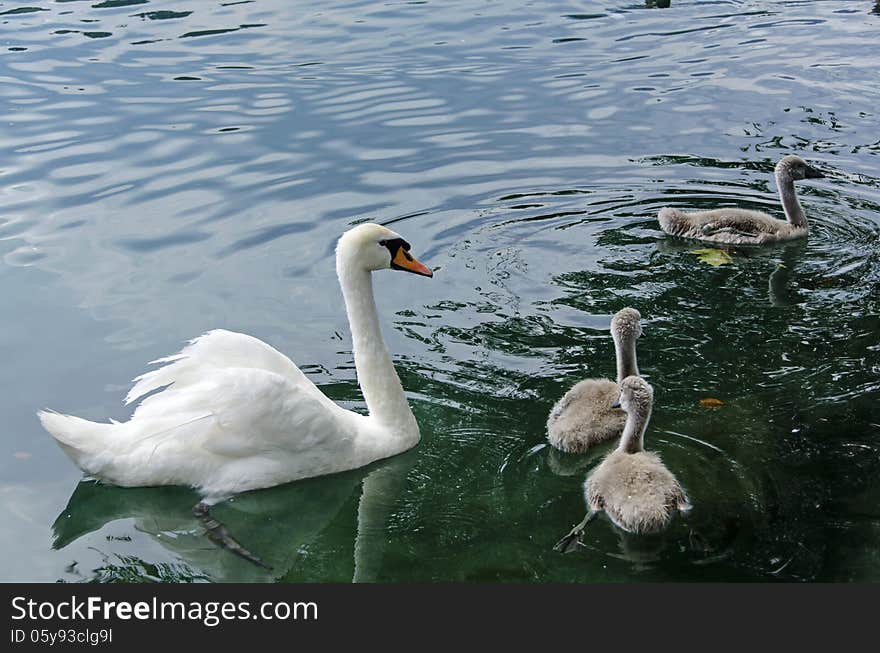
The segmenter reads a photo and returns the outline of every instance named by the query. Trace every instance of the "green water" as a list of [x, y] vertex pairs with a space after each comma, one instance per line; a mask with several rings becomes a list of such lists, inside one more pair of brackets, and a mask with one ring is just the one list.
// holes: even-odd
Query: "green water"
[[[367, 3], [203, 2], [151, 2], [0, 4], [4, 160], [0, 169], [0, 389], [0, 579], [33, 581], [544, 581], [880, 580], [880, 210], [877, 13], [871, 2], [744, 2], [600, 3]], [[375, 276], [384, 333], [423, 433], [416, 449], [364, 469], [241, 495], [214, 510], [240, 540], [275, 567], [268, 573], [213, 546], [189, 512], [198, 495], [184, 488], [120, 489], [87, 482], [38, 424], [34, 412], [44, 406], [96, 420], [128, 418], [122, 401], [131, 379], [194, 335], [219, 327], [251, 333], [289, 355], [327, 394], [348, 408], [363, 409], [332, 260], [335, 239], [364, 218], [392, 225], [435, 272], [433, 280], [384, 272]], [[659, 537], [626, 536], [602, 518], [589, 527], [581, 550], [562, 556], [551, 545], [583, 516], [582, 480], [612, 444], [585, 456], [562, 455], [545, 445], [544, 421], [553, 403], [579, 378], [615, 374], [609, 320], [624, 305], [642, 312], [639, 367], [655, 389], [655, 408], [646, 438], [686, 487], [695, 509]], [[821, 168], [828, 178], [797, 185], [812, 230], [806, 242], [731, 251], [732, 263], [713, 268], [691, 252], [701, 245], [666, 238], [655, 221], [659, 207], [745, 206], [781, 215], [771, 174], [776, 160], [793, 151]], [[705, 397], [723, 401], [717, 410], [699, 405]]]

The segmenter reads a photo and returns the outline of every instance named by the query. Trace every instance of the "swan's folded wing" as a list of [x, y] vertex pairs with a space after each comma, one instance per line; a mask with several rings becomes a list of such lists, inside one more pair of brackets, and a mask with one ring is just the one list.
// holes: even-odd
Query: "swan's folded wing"
[[210, 331], [190, 341], [179, 353], [152, 361], [151, 364], [164, 363], [161, 367], [137, 377], [124, 402], [128, 404], [159, 388], [172, 385], [177, 389], [197, 383], [217, 370], [232, 368], [251, 368], [269, 371], [286, 378], [303, 390], [324, 398], [314, 385], [289, 358], [261, 340], [245, 334], [218, 329]]
[[227, 376], [235, 378], [230, 383], [218, 378], [212, 404], [217, 430], [203, 445], [213, 452], [232, 456], [255, 455], [272, 455], [275, 451], [289, 454], [326, 453], [350, 446], [354, 436], [353, 421], [357, 416], [341, 408], [323, 395], [317, 397], [307, 389], [278, 374], [261, 370], [230, 370]]
[[[271, 456], [276, 452], [293, 453], [344, 445], [353, 433], [352, 425], [357, 416], [341, 408], [318, 391], [320, 397], [310, 390], [314, 384], [303, 385], [277, 373], [254, 368], [228, 368], [212, 371], [197, 382], [181, 387], [173, 385], [143, 400], [132, 415], [132, 422], [144, 425], [161, 425], [164, 433], [193, 451], [203, 449], [215, 454], [231, 458], [246, 458], [252, 456]], [[143, 430], [144, 438], [152, 438], [154, 429], [148, 427]]]

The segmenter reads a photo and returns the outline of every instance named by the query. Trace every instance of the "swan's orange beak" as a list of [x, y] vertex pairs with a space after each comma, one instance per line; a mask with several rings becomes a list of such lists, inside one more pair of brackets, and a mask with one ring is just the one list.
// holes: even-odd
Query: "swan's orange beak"
[[392, 269], [402, 270], [429, 277], [433, 277], [433, 272], [427, 267], [412, 256], [403, 247], [399, 247], [395, 255], [392, 260], [391, 265]]

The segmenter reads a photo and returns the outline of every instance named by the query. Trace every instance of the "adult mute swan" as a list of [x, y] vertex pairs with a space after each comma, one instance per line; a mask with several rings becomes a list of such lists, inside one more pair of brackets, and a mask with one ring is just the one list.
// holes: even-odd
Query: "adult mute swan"
[[636, 358], [636, 341], [641, 335], [640, 314], [635, 308], [623, 308], [611, 320], [611, 331], [615, 348], [617, 371], [616, 382], [609, 379], [593, 378], [583, 380], [574, 385], [553, 407], [547, 421], [548, 442], [556, 448], [571, 453], [585, 453], [591, 446], [620, 435], [626, 421], [626, 414], [618, 408], [613, 407], [620, 394], [619, 383], [627, 376], [639, 375]]
[[381, 334], [372, 285], [372, 271], [390, 268], [430, 277], [434, 273], [410, 254], [410, 245], [397, 233], [377, 224], [361, 224], [341, 235], [336, 250], [336, 269], [351, 329], [356, 373], [369, 412], [366, 416], [341, 408], [322, 393], [291, 360], [267, 344], [251, 336], [223, 330], [213, 330], [193, 340], [177, 354], [153, 362], [166, 365], [137, 377], [125, 400], [127, 404], [157, 390], [161, 390], [143, 399], [127, 422], [97, 423], [51, 411], [39, 411], [39, 420], [66, 453], [86, 473], [102, 481], [121, 486], [191, 485], [205, 497], [193, 510], [215, 540], [230, 550], [259, 564], [264, 564], [230, 537], [223, 526], [209, 516], [209, 506], [230, 495], [306, 478], [357, 468], [415, 447], [421, 435]]
[[807, 236], [808, 230], [806, 217], [795, 192], [794, 181], [805, 179], [824, 178], [824, 174], [795, 155], [787, 155], [775, 165], [775, 179], [787, 221], [782, 221], [760, 211], [732, 208], [723, 208], [703, 211], [685, 212], [667, 207], [659, 209], [658, 218], [662, 230], [670, 235], [732, 245], [759, 244], [790, 240]]
[[644, 451], [644, 434], [650, 419], [653, 399], [653, 388], [639, 376], [630, 376], [621, 382], [619, 404], [627, 414], [627, 421], [618, 447], [606, 456], [600, 464], [588, 475], [584, 484], [584, 494], [588, 509], [586, 517], [555, 545], [556, 550], [567, 552], [574, 548], [587, 524], [600, 512], [604, 511], [615, 525], [625, 531], [633, 533], [649, 533], [661, 531], [670, 521], [675, 510], [685, 512], [691, 508], [684, 490], [656, 453]]

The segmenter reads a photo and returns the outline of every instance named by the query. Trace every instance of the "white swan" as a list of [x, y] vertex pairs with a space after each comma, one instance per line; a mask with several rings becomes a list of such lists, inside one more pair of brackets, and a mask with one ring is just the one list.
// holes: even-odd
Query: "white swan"
[[[126, 423], [97, 423], [51, 411], [39, 411], [39, 419], [69, 457], [88, 474], [100, 480], [122, 486], [188, 485], [197, 489], [205, 499], [193, 510], [215, 536], [224, 539], [227, 533], [213, 530], [223, 525], [207, 522], [207, 507], [232, 494], [359, 467], [402, 452], [418, 444], [420, 433], [381, 335], [372, 286], [372, 271], [393, 268], [431, 277], [433, 272], [410, 255], [410, 245], [393, 231], [376, 224], [362, 224], [345, 232], [337, 244], [336, 267], [352, 334], [355, 366], [368, 411], [367, 416], [343, 409], [323, 394], [288, 357], [252, 336], [214, 329], [190, 342], [180, 353], [153, 362], [167, 364], [137, 378], [126, 398], [126, 404], [156, 390], [164, 388], [143, 400]], [[238, 543], [224, 541], [234, 550]]]
[[620, 435], [626, 421], [626, 414], [618, 408], [612, 407], [620, 395], [619, 383], [626, 377], [639, 374], [636, 359], [636, 341], [642, 334], [639, 311], [633, 308], [623, 308], [611, 320], [611, 331], [615, 347], [617, 374], [617, 382], [601, 378], [592, 378], [583, 380], [574, 385], [553, 407], [548, 417], [547, 426], [548, 440], [553, 447], [571, 453], [585, 453], [591, 446]]
[[798, 180], [825, 177], [820, 171], [810, 166], [801, 158], [795, 155], [788, 155], [781, 159], [775, 167], [775, 177], [781, 201], [787, 220], [783, 221], [759, 211], [734, 208], [725, 208], [702, 211], [685, 212], [669, 207], [662, 207], [657, 215], [662, 230], [670, 235], [712, 242], [737, 245], [744, 244], [761, 244], [805, 237], [808, 232], [808, 222], [795, 192], [794, 181]]
[[644, 434], [650, 419], [653, 399], [653, 388], [639, 376], [631, 376], [621, 382], [619, 404], [627, 414], [627, 421], [618, 447], [607, 455], [599, 465], [590, 472], [584, 483], [584, 495], [588, 509], [586, 517], [555, 545], [554, 549], [566, 552], [574, 548], [587, 524], [600, 512], [604, 511], [615, 525], [625, 531], [633, 533], [647, 533], [658, 532], [667, 526], [676, 510], [685, 512], [691, 509], [687, 496], [676, 478], [663, 463], [657, 453], [644, 451]]

